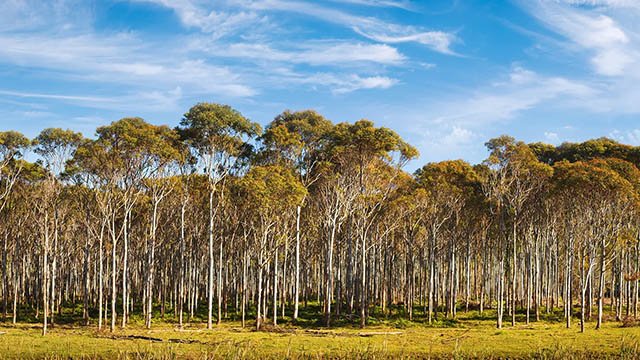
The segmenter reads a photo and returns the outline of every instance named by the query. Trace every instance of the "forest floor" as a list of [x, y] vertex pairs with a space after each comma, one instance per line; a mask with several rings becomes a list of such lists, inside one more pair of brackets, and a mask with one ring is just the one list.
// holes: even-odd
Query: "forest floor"
[[125, 330], [119, 329], [113, 333], [107, 331], [96, 331], [95, 326], [83, 327], [74, 323], [58, 324], [51, 328], [47, 336], [41, 336], [41, 325], [34, 323], [21, 323], [14, 325], [0, 322], [0, 358], [17, 359], [67, 359], [71, 358], [96, 359], [261, 359], [322, 359], [326, 358], [355, 359], [470, 358], [531, 358], [554, 359], [579, 358], [640, 358], [640, 327], [633, 323], [605, 322], [603, 329], [595, 330], [595, 322], [587, 323], [585, 334], [579, 332], [579, 324], [576, 320], [568, 330], [562, 321], [547, 320], [526, 325], [522, 322], [512, 328], [507, 320], [503, 329], [497, 329], [489, 311], [480, 317], [476, 312], [459, 313], [458, 319], [441, 321], [431, 326], [399, 319], [374, 321], [364, 329], [351, 325], [342, 324], [335, 328], [328, 329], [310, 324], [267, 326], [265, 331], [256, 332], [250, 327], [242, 329], [239, 322], [226, 322], [212, 330], [206, 330], [201, 323], [180, 329], [170, 322], [155, 322], [151, 330], [146, 330], [140, 321], [134, 321]]

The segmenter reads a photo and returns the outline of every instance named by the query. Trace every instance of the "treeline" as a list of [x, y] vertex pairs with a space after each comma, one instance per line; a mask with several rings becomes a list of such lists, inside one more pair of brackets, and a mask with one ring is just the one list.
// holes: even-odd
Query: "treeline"
[[70, 130], [45, 129], [33, 141], [14, 131], [0, 132], [0, 233], [2, 244], [2, 311], [4, 322], [38, 318], [45, 334], [64, 308], [81, 308], [84, 324], [105, 328], [126, 327], [132, 315], [141, 315], [149, 329], [155, 316], [173, 317], [180, 328], [205, 314], [208, 328], [227, 319], [249, 320], [258, 329], [283, 317], [298, 320], [302, 307], [314, 301], [322, 305], [317, 317], [327, 327], [338, 318], [365, 326], [372, 315], [383, 316], [393, 307], [403, 307], [407, 318], [431, 323], [444, 317], [455, 318], [458, 311], [495, 311], [498, 329], [505, 319], [515, 326], [517, 313], [526, 322], [539, 320], [542, 314], [562, 309], [568, 327], [577, 313], [582, 329], [589, 318], [600, 328], [606, 311], [618, 320], [637, 315], [640, 246], [639, 197], [640, 191], [640, 149], [605, 139], [556, 146], [524, 143], [504, 135], [486, 142], [490, 155], [481, 165], [471, 165], [461, 160], [429, 163], [411, 175], [401, 169], [419, 153], [390, 129], [378, 127], [368, 120], [335, 124], [313, 111], [283, 112], [263, 129], [228, 106], [201, 102], [190, 109], [175, 129], [150, 124], [139, 118], [126, 118], [98, 128], [92, 140]]

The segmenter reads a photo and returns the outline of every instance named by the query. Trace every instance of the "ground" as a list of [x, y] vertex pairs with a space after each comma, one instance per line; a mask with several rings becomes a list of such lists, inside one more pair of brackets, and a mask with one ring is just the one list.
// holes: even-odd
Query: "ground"
[[200, 322], [180, 330], [171, 322], [156, 322], [151, 330], [145, 329], [139, 321], [133, 321], [127, 329], [114, 332], [96, 330], [95, 326], [84, 327], [74, 323], [55, 325], [45, 337], [41, 336], [41, 327], [35, 323], [21, 323], [15, 326], [0, 322], [0, 358], [65, 359], [71, 358], [166, 359], [184, 358], [191, 359], [279, 359], [283, 358], [304, 359], [334, 358], [345, 359], [450, 358], [630, 358], [640, 358], [640, 327], [635, 327], [633, 322], [606, 322], [602, 329], [594, 330], [594, 323], [587, 323], [586, 333], [580, 333], [577, 320], [569, 330], [556, 316], [528, 325], [521, 323], [512, 328], [508, 322], [502, 330], [496, 329], [490, 311], [481, 316], [475, 312], [459, 313], [457, 320], [446, 320], [430, 326], [419, 321], [411, 322], [397, 318], [389, 320], [372, 320], [372, 324], [364, 329], [344, 323], [330, 330], [307, 322], [297, 326], [287, 323], [275, 328], [270, 325], [265, 331], [257, 332], [250, 327], [242, 328], [239, 322], [229, 321], [211, 330], [205, 330]]

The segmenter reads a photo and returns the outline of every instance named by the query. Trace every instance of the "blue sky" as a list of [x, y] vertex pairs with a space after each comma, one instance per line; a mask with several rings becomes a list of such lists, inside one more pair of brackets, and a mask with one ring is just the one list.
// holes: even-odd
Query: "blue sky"
[[336, 123], [367, 118], [395, 130], [420, 149], [421, 157], [411, 168], [428, 161], [461, 158], [476, 163], [487, 157], [483, 142], [502, 133], [527, 141], [542, 141], [555, 144], [603, 136], [640, 146], [640, 21], [640, 1], [632, 0], [413, 0], [1, 0], [0, 5], [0, 130], [15, 129], [33, 137], [45, 127], [73, 128], [91, 137], [96, 127], [127, 116], [140, 116], [153, 123], [176, 125], [189, 107], [202, 100], [229, 104], [253, 120], [265, 124], [283, 110], [315, 109]]

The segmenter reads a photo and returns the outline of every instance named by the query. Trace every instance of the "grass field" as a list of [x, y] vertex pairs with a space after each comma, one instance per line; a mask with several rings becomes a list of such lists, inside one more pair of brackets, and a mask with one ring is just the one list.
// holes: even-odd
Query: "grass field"
[[151, 330], [144, 329], [136, 320], [125, 330], [98, 332], [94, 326], [84, 327], [71, 323], [56, 325], [45, 338], [40, 335], [40, 326], [34, 323], [0, 324], [0, 358], [19, 359], [115, 358], [120, 359], [279, 359], [283, 358], [304, 359], [338, 358], [343, 359], [448, 358], [545, 358], [555, 359], [576, 358], [623, 358], [634, 359], [640, 357], [640, 328], [608, 321], [602, 330], [594, 330], [594, 323], [588, 323], [586, 333], [580, 333], [578, 322], [567, 330], [561, 321], [547, 320], [542, 322], [496, 329], [490, 312], [481, 317], [476, 312], [460, 313], [457, 320], [449, 320], [430, 326], [417, 322], [409, 322], [401, 319], [373, 321], [366, 329], [344, 324], [337, 328], [328, 329], [304, 323], [298, 326], [288, 324], [258, 332], [250, 328], [241, 329], [239, 322], [228, 322], [208, 332], [200, 323], [179, 330], [170, 322], [156, 322]]

